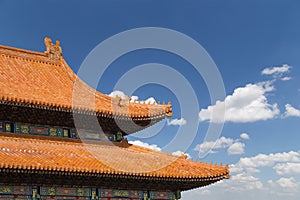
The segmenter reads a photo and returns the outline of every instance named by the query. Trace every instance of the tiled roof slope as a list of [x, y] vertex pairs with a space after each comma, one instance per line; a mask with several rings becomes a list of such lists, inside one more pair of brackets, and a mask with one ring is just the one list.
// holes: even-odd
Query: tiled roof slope
[[53, 138], [49, 141], [49, 137], [36, 137], [14, 134], [0, 133], [0, 171], [4, 169], [11, 169], [36, 171], [61, 172], [76, 172], [86, 174], [90, 173], [97, 174], [136, 176], [151, 178], [157, 178], [164, 179], [169, 178], [178, 179], [193, 179], [200, 182], [207, 181], [215, 182], [229, 177], [229, 173], [228, 166], [218, 166], [209, 164], [205, 164], [188, 160], [184, 156], [180, 157], [165, 153], [144, 148], [129, 144], [125, 142], [112, 144], [112, 143], [89, 142], [83, 143], [77, 140], [67, 139], [58, 139]]
[[[42, 107], [68, 110], [77, 109], [87, 111], [93, 111], [99, 114], [139, 118], [162, 118], [172, 115], [171, 104], [145, 104], [129, 102], [129, 100], [122, 100], [119, 98], [112, 98], [95, 90], [87, 85], [75, 75], [62, 56], [62, 52], [59, 41], [54, 45], [49, 38], [45, 38], [45, 42], [47, 50], [43, 53], [26, 50], [4, 46], [0, 46], [0, 102], [12, 102], [17, 104], [38, 106]], [[76, 97], [74, 102], [73, 94]]]

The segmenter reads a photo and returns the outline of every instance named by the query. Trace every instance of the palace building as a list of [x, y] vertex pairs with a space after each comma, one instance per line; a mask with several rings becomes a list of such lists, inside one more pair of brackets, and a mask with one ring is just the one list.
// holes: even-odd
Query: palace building
[[208, 185], [229, 177], [229, 170], [227, 166], [207, 164], [190, 160], [185, 156], [177, 156], [136, 146], [128, 143], [125, 136], [148, 127], [159, 121], [172, 116], [172, 109], [171, 104], [148, 104], [137, 102], [132, 102], [128, 99], [110, 97], [95, 90], [80, 80], [67, 64], [62, 55], [62, 49], [58, 40], [54, 45], [50, 38], [45, 38], [46, 51], [44, 53], [4, 46], [0, 46], [0, 200], [7, 200], [49, 199], [64, 200], [111, 200], [130, 199], [149, 200], [180, 199], [180, 192]]

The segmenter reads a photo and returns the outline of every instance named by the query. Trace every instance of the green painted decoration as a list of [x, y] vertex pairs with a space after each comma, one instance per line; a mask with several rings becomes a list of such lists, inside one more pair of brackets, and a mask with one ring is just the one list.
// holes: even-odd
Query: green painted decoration
[[13, 133], [26, 134], [35, 135], [48, 136], [55, 137], [72, 138], [76, 138], [76, 139], [80, 138], [84, 139], [97, 140], [106, 141], [108, 140], [112, 142], [120, 142], [122, 139], [122, 134], [120, 133], [111, 133], [105, 134], [90, 130], [77, 130], [73, 128], [61, 127], [57, 127], [42, 125], [26, 124], [20, 123], [4, 122], [0, 122], [0, 131], [4, 132]]

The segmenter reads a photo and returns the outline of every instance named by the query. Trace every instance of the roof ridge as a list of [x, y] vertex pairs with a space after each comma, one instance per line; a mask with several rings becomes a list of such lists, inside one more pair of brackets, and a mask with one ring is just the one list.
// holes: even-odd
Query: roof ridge
[[42, 63], [48, 64], [61, 65], [61, 63], [60, 61], [56, 59], [56, 60], [51, 59], [45, 52], [40, 52], [29, 50], [18, 48], [0, 45], [0, 52], [1, 56], [15, 58], [17, 58], [33, 62]]
[[23, 49], [21, 48], [8, 46], [0, 44], [0, 49], [15, 51], [19, 51], [23, 53], [34, 54], [43, 56], [47, 56], [46, 53], [42, 52], [35, 51], [27, 49]]

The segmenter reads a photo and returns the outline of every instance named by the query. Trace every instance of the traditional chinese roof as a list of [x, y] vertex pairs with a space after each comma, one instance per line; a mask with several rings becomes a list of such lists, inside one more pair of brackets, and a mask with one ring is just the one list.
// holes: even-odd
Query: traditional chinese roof
[[[205, 164], [188, 160], [183, 156], [181, 157], [132, 145], [123, 138], [122, 142], [86, 141], [75, 139], [38, 136], [16, 133], [15, 124], [44, 125], [48, 127], [60, 127], [69, 130], [74, 128], [72, 112], [76, 113], [88, 122], [96, 115], [103, 132], [114, 134], [119, 131], [124, 135], [135, 132], [153, 124], [172, 114], [171, 104], [144, 104], [131, 102], [127, 99], [113, 98], [99, 92], [88, 86], [75, 75], [62, 56], [62, 50], [58, 41], [54, 45], [50, 39], [45, 38], [46, 49], [44, 53], [36, 52], [10, 47], [0, 46], [0, 120], [5, 121], [5, 126], [10, 124], [9, 133], [0, 132], [0, 184], [4, 184], [53, 185], [118, 188], [167, 191], [181, 191], [203, 186], [216, 182], [229, 177], [228, 166]], [[96, 130], [87, 122], [80, 127], [82, 131]], [[74, 94], [77, 98], [74, 104]], [[133, 125], [131, 119], [137, 126]], [[124, 129], [119, 128], [120, 124]]]
[[130, 102], [129, 99], [120, 99], [119, 97], [113, 98], [93, 89], [78, 78], [73, 72], [65, 60], [62, 56], [62, 50], [58, 41], [54, 45], [49, 38], [45, 38], [45, 42], [47, 50], [43, 53], [4, 46], [0, 46], [0, 104], [6, 104], [47, 110], [64, 111], [70, 112], [75, 110], [79, 113], [96, 113], [97, 116], [101, 116], [105, 118], [132, 119], [142, 121], [148, 121], [153, 119], [156, 122], [172, 114], [171, 104], [147, 104], [134, 102]]
[[180, 157], [165, 153], [144, 148], [129, 144], [125, 141], [122, 143], [111, 143], [91, 141], [83, 143], [80, 140], [52, 138], [39, 136], [35, 137], [27, 135], [16, 134], [0, 133], [0, 172], [11, 173], [28, 173], [32, 176], [35, 174], [66, 175], [90, 177], [104, 177], [130, 179], [142, 179], [146, 185], [152, 181], [171, 181], [170, 185], [164, 187], [175, 187], [166, 189], [185, 190], [210, 184], [229, 177], [229, 171], [227, 166], [219, 166], [190, 161], [183, 156]]

